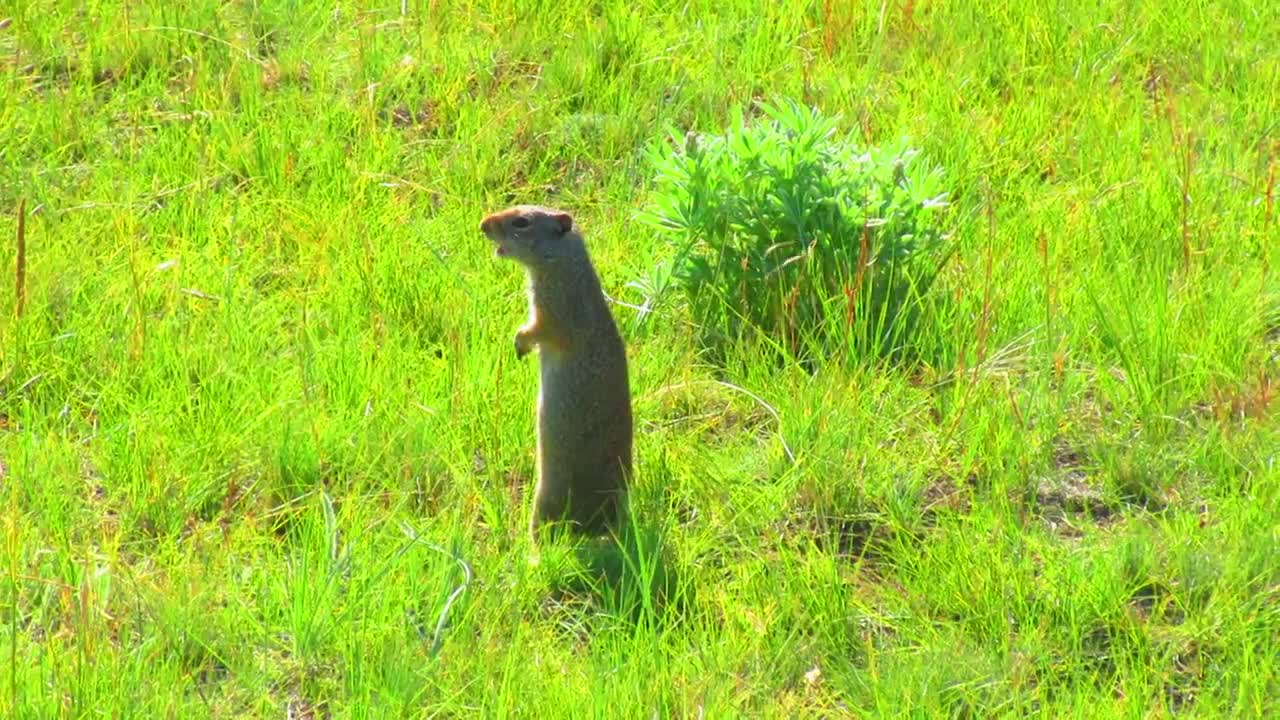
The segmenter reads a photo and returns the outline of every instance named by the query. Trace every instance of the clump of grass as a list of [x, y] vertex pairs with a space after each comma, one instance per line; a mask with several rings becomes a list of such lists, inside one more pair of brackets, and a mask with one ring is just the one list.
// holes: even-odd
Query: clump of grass
[[788, 99], [775, 104], [761, 103], [764, 119], [748, 123], [739, 109], [730, 128], [722, 135], [676, 136], [650, 146], [649, 158], [656, 171], [656, 188], [645, 217], [674, 240], [679, 249], [671, 265], [659, 269], [644, 290], [658, 295], [673, 283], [683, 289], [692, 317], [702, 330], [704, 344], [717, 355], [727, 342], [760, 335], [789, 356], [807, 359], [842, 351], [855, 358], [882, 359], [911, 353], [927, 293], [952, 248], [942, 222], [947, 203], [943, 172], [902, 139], [881, 146], [865, 147], [838, 130], [838, 119]]

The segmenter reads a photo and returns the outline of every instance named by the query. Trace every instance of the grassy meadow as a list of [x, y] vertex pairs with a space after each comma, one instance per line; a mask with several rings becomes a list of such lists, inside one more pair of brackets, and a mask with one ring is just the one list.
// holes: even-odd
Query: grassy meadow
[[[932, 1], [411, 0], [406, 2], [2, 0], [0, 21], [0, 717], [62, 717], [1269, 717], [1280, 711], [1280, 308], [1280, 4], [1263, 0], [1005, 3]], [[654, 178], [644, 151], [670, 128], [714, 133], [773, 97], [790, 97], [839, 117], [840, 129], [871, 145], [906, 137], [945, 172], [954, 253], [932, 290], [947, 309], [924, 318], [929, 350], [906, 364], [832, 356], [814, 365], [780, 362], [745, 341], [708, 360], [679, 297], [641, 318], [643, 278], [674, 253], [673, 242], [642, 221]], [[481, 215], [518, 201], [562, 206], [579, 220], [628, 345], [636, 426], [635, 531], [621, 549], [551, 545], [534, 565], [527, 529], [534, 451], [535, 358], [516, 360], [510, 338], [526, 314], [520, 267], [497, 259], [477, 228]]]

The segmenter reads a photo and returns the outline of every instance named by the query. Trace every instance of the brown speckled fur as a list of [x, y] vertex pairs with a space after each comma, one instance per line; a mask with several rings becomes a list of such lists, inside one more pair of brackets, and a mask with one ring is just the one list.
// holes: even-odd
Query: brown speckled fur
[[576, 531], [595, 535], [617, 526], [622, 516], [631, 472], [633, 427], [625, 349], [582, 240], [567, 212], [527, 205], [513, 207], [485, 217], [480, 229], [501, 248], [499, 253], [525, 265], [529, 280], [530, 319], [516, 334], [516, 351], [520, 357], [536, 346], [539, 352], [540, 380], [538, 401], [537, 480], [531, 526], [533, 532], [556, 520], [569, 520]]

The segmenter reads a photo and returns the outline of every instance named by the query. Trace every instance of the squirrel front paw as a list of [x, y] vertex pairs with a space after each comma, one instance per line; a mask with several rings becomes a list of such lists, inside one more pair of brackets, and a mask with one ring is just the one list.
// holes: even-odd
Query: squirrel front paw
[[525, 333], [521, 332], [517, 332], [513, 339], [513, 344], [518, 359], [525, 357], [532, 349], [532, 344]]

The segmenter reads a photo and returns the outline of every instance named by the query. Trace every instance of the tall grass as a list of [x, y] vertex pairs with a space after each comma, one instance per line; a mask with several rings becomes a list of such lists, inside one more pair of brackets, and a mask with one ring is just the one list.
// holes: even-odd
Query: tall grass
[[[137, 3], [12, 0], [0, 6], [0, 635], [0, 717], [853, 716], [1272, 716], [1277, 703], [1278, 493], [1276, 123], [1280, 113], [1280, 15], [1275, 3], [697, 2], [675, 9], [637, 2]], [[818, 353], [802, 367], [749, 331], [707, 363], [699, 341], [711, 323], [683, 303], [644, 305], [680, 245], [639, 218], [660, 193], [647, 149], [667, 132], [723, 135], [737, 127], [734, 111], [776, 97], [817, 109], [852, 147], [889, 149], [902, 136], [945, 176], [951, 254], [912, 330], [913, 363], [868, 362], [873, 353]], [[506, 351], [524, 311], [519, 277], [497, 263], [476, 225], [483, 213], [517, 200], [561, 205], [580, 222], [629, 343], [637, 425], [636, 531], [618, 547], [553, 545], [533, 565], [527, 529], [537, 371]], [[24, 292], [18, 292], [18, 218], [24, 218]], [[838, 302], [813, 316], [849, 328]]]

